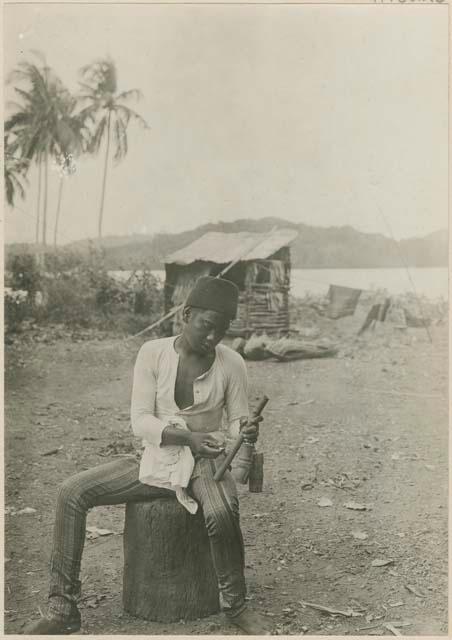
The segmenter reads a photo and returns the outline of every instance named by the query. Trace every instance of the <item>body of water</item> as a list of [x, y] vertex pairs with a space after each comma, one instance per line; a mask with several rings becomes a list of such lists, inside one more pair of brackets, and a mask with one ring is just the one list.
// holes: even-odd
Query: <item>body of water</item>
[[[408, 276], [406, 268], [343, 269], [292, 269], [291, 276], [291, 294], [298, 297], [302, 297], [308, 293], [317, 295], [326, 294], [330, 284], [352, 287], [367, 290], [377, 290], [386, 289], [389, 295], [396, 295], [414, 291], [409, 276], [413, 282], [417, 294], [433, 299], [441, 297], [448, 299], [448, 271], [447, 267], [417, 268], [411, 267]], [[126, 278], [130, 275], [131, 271], [112, 271], [111, 274], [117, 277]], [[161, 270], [152, 271], [163, 283], [165, 279], [165, 272]]]
[[291, 276], [291, 294], [302, 298], [306, 293], [321, 294], [326, 293], [330, 284], [345, 286], [368, 290], [386, 289], [390, 295], [394, 295], [413, 292], [413, 285], [410, 281], [410, 276], [417, 294], [426, 296], [433, 299], [441, 297], [448, 298], [448, 271], [447, 267], [431, 268], [413, 268], [409, 268], [409, 275], [405, 268], [346, 269], [293, 269]]

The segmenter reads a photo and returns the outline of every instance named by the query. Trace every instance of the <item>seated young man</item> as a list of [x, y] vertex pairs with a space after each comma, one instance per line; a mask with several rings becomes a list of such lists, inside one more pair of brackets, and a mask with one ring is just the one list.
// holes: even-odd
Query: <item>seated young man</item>
[[220, 343], [237, 311], [238, 288], [229, 281], [206, 276], [199, 279], [187, 298], [183, 314], [183, 330], [179, 336], [148, 341], [141, 347], [135, 364], [131, 408], [132, 427], [135, 434], [143, 439], [144, 451], [140, 464], [128, 457], [75, 475], [63, 483], [57, 501], [52, 557], [48, 615], [29, 627], [24, 633], [33, 635], [68, 634], [78, 631], [82, 624], [76, 602], [80, 593], [79, 572], [85, 537], [86, 514], [91, 507], [149, 500], [173, 491], [181, 504], [193, 514], [201, 504], [209, 538], [213, 562], [218, 580], [221, 608], [229, 620], [248, 635], [270, 635], [264, 618], [247, 608], [245, 602], [244, 551], [239, 521], [239, 507], [236, 486], [229, 470], [220, 483], [214, 480], [215, 471], [224, 459], [224, 435], [221, 428], [225, 411], [231, 435], [237, 436], [242, 422], [247, 439], [256, 441], [260, 418], [248, 422], [247, 378], [245, 365], [240, 355]]

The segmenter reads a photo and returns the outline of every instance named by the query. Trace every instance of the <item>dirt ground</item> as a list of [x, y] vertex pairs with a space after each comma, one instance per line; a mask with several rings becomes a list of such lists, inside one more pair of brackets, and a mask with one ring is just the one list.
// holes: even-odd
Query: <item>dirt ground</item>
[[[438, 635], [447, 633], [447, 508], [448, 502], [447, 327], [432, 328], [433, 345], [422, 329], [374, 331], [363, 339], [346, 339], [337, 357], [288, 363], [248, 362], [251, 404], [263, 392], [269, 396], [260, 444], [265, 460], [264, 492], [254, 495], [241, 486], [241, 521], [246, 544], [247, 579], [250, 605], [268, 615], [278, 634], [347, 635], [391, 635], [396, 627], [402, 635]], [[45, 607], [54, 504], [58, 485], [71, 474], [108, 461], [140, 445], [131, 436], [128, 411], [132, 368], [139, 344], [110, 340], [49, 340], [45, 343], [19, 341], [6, 348], [5, 452], [6, 486], [5, 632], [20, 633], [24, 623], [36, 618]], [[88, 516], [88, 525], [111, 530], [115, 534], [86, 541], [83, 565], [82, 634], [236, 634], [219, 615], [190, 623], [160, 624], [132, 618], [121, 611], [123, 506], [94, 509]], [[348, 615], [324, 613], [305, 602], [339, 610]], [[345, 503], [359, 504], [363, 509], [346, 508]], [[36, 511], [20, 514], [25, 507]], [[42, 456], [54, 448], [58, 452]]]

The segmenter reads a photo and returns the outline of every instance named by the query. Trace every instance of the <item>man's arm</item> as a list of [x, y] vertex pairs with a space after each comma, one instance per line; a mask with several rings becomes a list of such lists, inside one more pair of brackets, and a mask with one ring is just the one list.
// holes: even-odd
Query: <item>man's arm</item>
[[132, 428], [135, 435], [154, 445], [159, 446], [162, 441], [162, 432], [167, 427], [167, 423], [155, 417], [156, 378], [154, 368], [154, 363], [155, 353], [153, 353], [152, 343], [145, 343], [141, 348], [138, 354], [134, 369], [133, 384], [131, 406], [131, 416]]
[[258, 424], [263, 420], [262, 416], [251, 419], [248, 418], [249, 414], [248, 395], [248, 377], [245, 363], [240, 355], [234, 354], [229, 363], [228, 371], [229, 375], [225, 399], [226, 412], [229, 425], [230, 436], [235, 439], [241, 431], [249, 442], [256, 442], [258, 435]]
[[189, 431], [169, 425], [163, 430], [161, 442], [162, 446], [169, 445], [189, 446], [195, 456], [207, 458], [216, 458], [222, 452], [223, 448], [218, 446], [218, 442], [214, 437], [207, 433]]

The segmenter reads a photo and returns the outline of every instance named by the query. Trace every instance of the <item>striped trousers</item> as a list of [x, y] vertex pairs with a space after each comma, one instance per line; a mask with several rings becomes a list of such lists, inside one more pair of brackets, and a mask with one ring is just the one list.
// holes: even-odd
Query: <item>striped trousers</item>
[[[133, 458], [124, 458], [77, 474], [65, 481], [61, 487], [57, 498], [56, 515], [50, 573], [49, 611], [50, 615], [65, 616], [72, 612], [80, 595], [81, 584], [79, 578], [82, 554], [85, 540], [86, 516], [89, 509], [96, 506], [122, 504], [135, 501], [143, 501], [174, 494], [169, 490], [145, 485], [139, 481], [139, 463]], [[189, 488], [190, 493], [202, 507], [210, 544], [214, 567], [217, 575], [222, 609], [229, 616], [236, 616], [245, 609], [244, 551], [239, 521], [239, 506], [235, 483], [230, 473], [226, 472], [222, 483], [217, 483], [213, 478], [218, 461], [201, 459], [196, 462]]]

